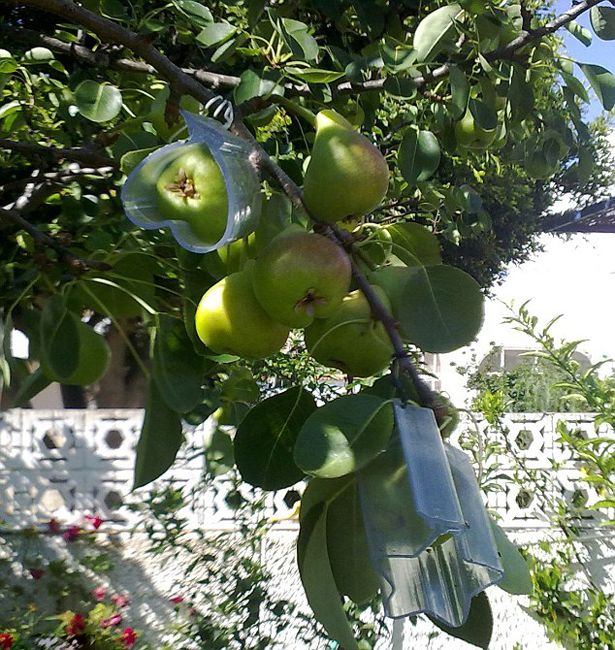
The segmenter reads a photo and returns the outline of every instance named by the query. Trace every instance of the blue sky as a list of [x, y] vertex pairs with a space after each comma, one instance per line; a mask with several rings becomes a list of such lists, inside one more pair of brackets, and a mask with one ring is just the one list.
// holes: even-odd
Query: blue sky
[[[600, 39], [593, 33], [593, 40], [590, 46], [586, 47], [563, 28], [559, 33], [564, 36], [566, 47], [571, 58], [582, 63], [591, 63], [601, 65], [615, 74], [615, 41], [605, 41]], [[588, 113], [588, 119], [594, 119], [604, 110], [592, 93], [593, 101]], [[572, 5], [571, 0], [556, 0], [555, 9], [558, 15], [569, 9]], [[583, 26], [591, 30], [588, 11], [577, 20]], [[577, 66], [574, 71], [585, 83], [585, 78]]]

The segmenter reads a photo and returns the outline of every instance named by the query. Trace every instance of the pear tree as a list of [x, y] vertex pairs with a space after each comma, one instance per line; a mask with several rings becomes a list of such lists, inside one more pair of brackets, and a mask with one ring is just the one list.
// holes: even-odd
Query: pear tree
[[[358, 634], [346, 618], [347, 605], [381, 598], [390, 612], [395, 610], [375, 549], [384, 537], [389, 548], [406, 549], [424, 522], [419, 508], [409, 521], [403, 494], [423, 495], [420, 473], [438, 462], [448, 478], [429, 494], [436, 503], [469, 483], [456, 449], [445, 443], [459, 417], [452, 403], [430, 389], [421, 374], [421, 354], [453, 351], [471, 342], [482, 326], [484, 276], [480, 258], [472, 268], [459, 269], [454, 252], [483, 239], [504, 246], [495, 224], [501, 206], [517, 215], [544, 210], [563, 187], [598, 188], [611, 181], [601, 125], [587, 125], [583, 108], [594, 96], [608, 112], [615, 106], [615, 75], [599, 65], [573, 61], [562, 50], [561, 29], [588, 44], [593, 38], [613, 40], [615, 10], [607, 0], [585, 0], [556, 15], [549, 1], [287, 0], [211, 1], [9, 0], [0, 9], [0, 161], [3, 171], [0, 214], [0, 348], [4, 406], [24, 406], [51, 382], [87, 387], [101, 406], [113, 385], [129, 385], [118, 373], [127, 357], [142, 385], [145, 416], [136, 455], [135, 489], [154, 481], [171, 467], [183, 442], [182, 430], [210, 419], [230, 427], [214, 438], [232, 458], [244, 481], [263, 490], [281, 490], [305, 480], [296, 561], [309, 604], [328, 635], [347, 650], [360, 648]], [[479, 512], [475, 537], [494, 557], [494, 570], [450, 616], [421, 603], [404, 614], [423, 612], [446, 633], [488, 648], [492, 626], [487, 583], [518, 594], [529, 587], [526, 561], [485, 513]], [[445, 563], [461, 552], [451, 523], [409, 556], [391, 551], [387, 559]], [[9, 341], [15, 329], [29, 339], [28, 359], [14, 358]], [[272, 381], [277, 358], [311, 369]], [[337, 382], [337, 394], [324, 401], [316, 386], [327, 376]], [[427, 602], [438, 588], [457, 599], [456, 584], [424, 588]], [[517, 225], [524, 245], [533, 235]], [[591, 15], [591, 31], [581, 25], [585, 13]], [[409, 532], [392, 524], [401, 516]]]

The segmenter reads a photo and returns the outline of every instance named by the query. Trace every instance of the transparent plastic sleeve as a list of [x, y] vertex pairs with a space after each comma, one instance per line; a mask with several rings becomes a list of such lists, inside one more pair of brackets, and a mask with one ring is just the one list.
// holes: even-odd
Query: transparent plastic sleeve
[[[261, 206], [260, 183], [255, 170], [249, 161], [249, 147], [244, 141], [234, 136], [215, 120], [183, 111], [182, 115], [188, 127], [189, 136], [187, 140], [164, 146], [147, 156], [129, 175], [122, 189], [121, 198], [127, 218], [137, 226], [150, 230], [168, 227], [180, 246], [192, 252], [202, 254], [215, 250], [247, 235], [255, 229], [260, 213]], [[216, 241], [204, 241], [193, 230], [188, 222], [175, 219], [168, 219], [161, 213], [153, 187], [162, 172], [181, 152], [186, 145], [202, 144], [207, 147], [222, 174], [227, 193], [228, 205], [226, 227], [222, 236]]]
[[358, 475], [359, 493], [371, 560], [380, 577], [383, 602], [387, 615], [396, 618], [426, 613], [451, 626], [461, 626], [467, 618], [472, 597], [500, 579], [503, 575], [489, 521], [471, 465], [465, 454], [443, 443], [431, 410], [397, 403], [395, 407], [397, 437], [391, 447]]

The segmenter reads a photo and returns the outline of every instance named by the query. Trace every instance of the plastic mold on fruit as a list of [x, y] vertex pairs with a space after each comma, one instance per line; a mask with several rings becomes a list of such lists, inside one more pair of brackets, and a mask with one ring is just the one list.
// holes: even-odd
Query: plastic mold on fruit
[[[261, 210], [260, 182], [256, 172], [249, 161], [249, 146], [240, 139], [230, 133], [216, 120], [181, 111], [189, 132], [188, 140], [161, 147], [146, 157], [129, 175], [122, 189], [121, 198], [126, 215], [135, 225], [148, 230], [169, 228], [180, 246], [192, 252], [202, 254], [215, 250], [247, 235], [254, 230]], [[197, 182], [187, 173], [185, 168], [192, 169]]]
[[470, 462], [463, 452], [443, 443], [432, 410], [394, 402], [397, 437], [391, 447], [359, 475], [359, 492], [371, 560], [380, 578], [382, 596], [386, 614], [394, 619], [425, 613], [452, 627], [458, 627], [466, 621], [472, 598], [489, 586], [501, 581], [503, 573], [491, 527]]

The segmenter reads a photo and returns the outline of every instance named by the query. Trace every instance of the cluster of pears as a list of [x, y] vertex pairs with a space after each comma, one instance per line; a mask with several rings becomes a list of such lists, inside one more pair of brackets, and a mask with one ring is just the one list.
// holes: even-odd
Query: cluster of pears
[[[348, 256], [338, 245], [322, 235], [310, 232], [297, 225], [292, 225], [284, 230], [265, 247], [256, 259], [248, 260], [241, 270], [228, 275], [211, 287], [202, 298], [196, 311], [196, 328], [201, 341], [215, 352], [232, 354], [249, 359], [264, 358], [279, 351], [284, 346], [291, 329], [303, 329], [307, 351], [322, 365], [339, 369], [352, 376], [370, 376], [388, 367], [393, 350], [388, 336], [381, 323], [373, 318], [369, 304], [360, 290], [351, 291], [351, 269]], [[373, 288], [387, 305], [388, 300], [380, 288]]]
[[[323, 365], [339, 369], [352, 376], [369, 376], [379, 372], [390, 364], [393, 349], [383, 325], [373, 318], [369, 303], [359, 290], [351, 291], [351, 264], [345, 251], [326, 237], [309, 231], [298, 225], [291, 225], [281, 232], [239, 270], [224, 277], [206, 292], [199, 303], [196, 314], [196, 329], [201, 340], [216, 353], [228, 353], [251, 359], [264, 358], [280, 350], [286, 341], [291, 329], [303, 329], [305, 344], [310, 354]], [[376, 207], [386, 194], [389, 174], [386, 162], [377, 148], [334, 111], [324, 110], [316, 116], [316, 136], [304, 184], [305, 202], [313, 218], [330, 223], [365, 214]], [[387, 306], [388, 300], [380, 288], [373, 289]]]

